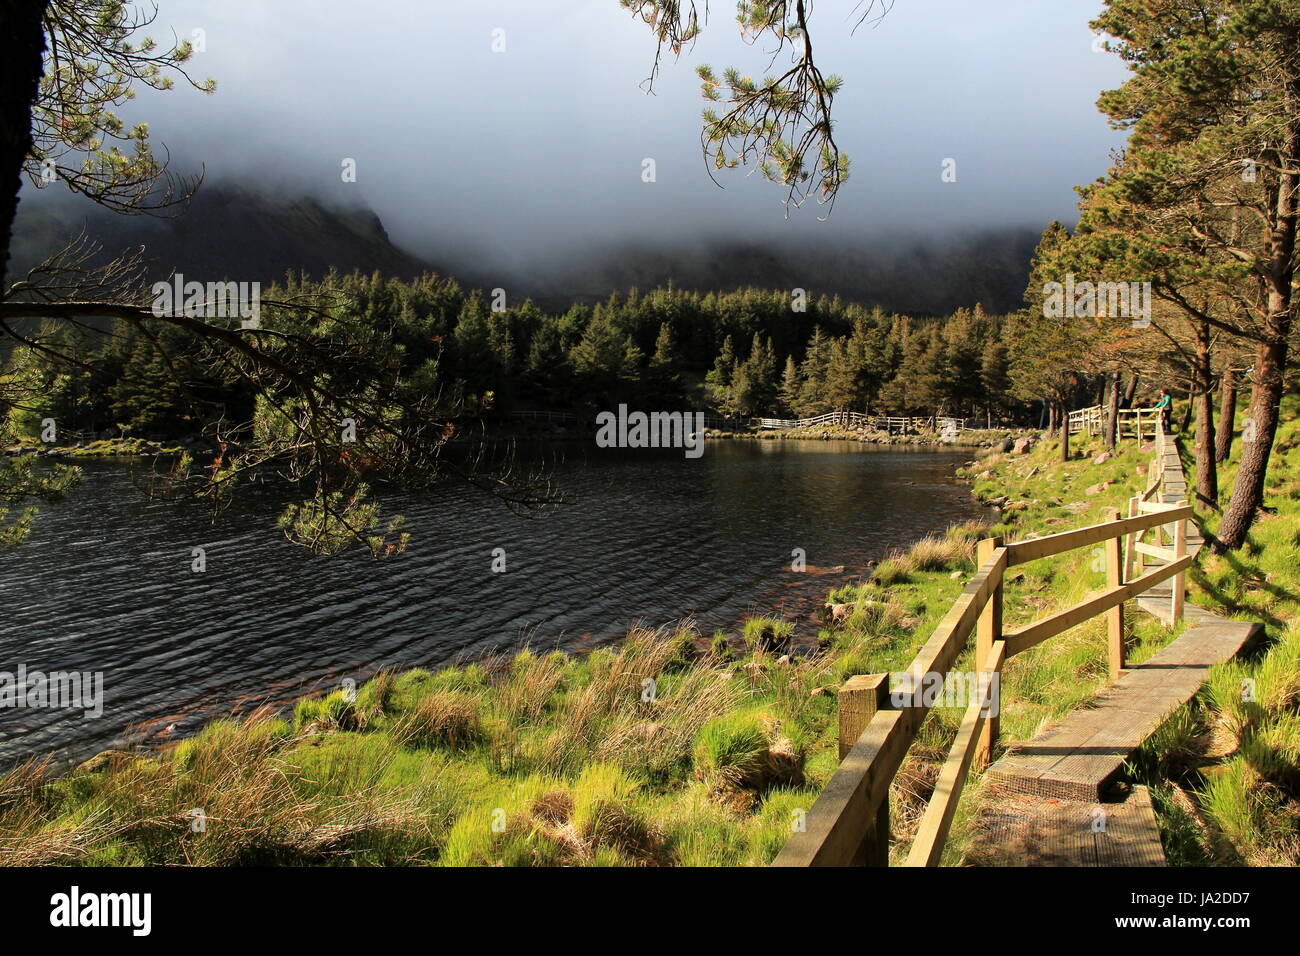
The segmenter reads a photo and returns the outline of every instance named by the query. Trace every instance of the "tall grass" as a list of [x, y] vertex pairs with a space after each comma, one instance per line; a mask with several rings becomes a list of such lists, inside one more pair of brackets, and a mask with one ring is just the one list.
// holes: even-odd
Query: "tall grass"
[[[998, 524], [967, 522], [919, 542], [828, 597], [838, 609], [814, 646], [796, 641], [787, 621], [756, 617], [737, 633], [701, 638], [688, 623], [669, 629], [634, 628], [620, 645], [578, 657], [525, 650], [462, 667], [377, 675], [352, 700], [341, 692], [303, 699], [286, 720], [265, 712], [213, 725], [159, 755], [121, 754], [59, 778], [35, 762], [0, 776], [0, 862], [114, 864], [759, 865], [769, 862], [802, 820], [838, 764], [836, 692], [846, 676], [903, 670], [952, 604], [974, 569], [975, 542], [989, 534], [1022, 539], [1101, 520], [1104, 507], [1120, 507], [1143, 480], [1146, 458], [1130, 442], [1101, 466], [1089, 460], [1100, 449], [1082, 440], [1079, 459], [1059, 466], [1051, 442], [1027, 456], [986, 455], [969, 469], [977, 496], [1009, 498]], [[1202, 701], [1172, 719], [1135, 761], [1134, 775], [1151, 783], [1171, 856], [1176, 862], [1294, 862], [1299, 755], [1300, 633], [1287, 622], [1300, 605], [1300, 570], [1282, 557], [1300, 541], [1300, 520], [1285, 525], [1300, 499], [1300, 482], [1273, 485], [1293, 498], [1252, 535], [1252, 548], [1227, 567], [1208, 560], [1196, 585], [1203, 600], [1224, 599], [1242, 614], [1272, 614], [1275, 645], [1265, 657], [1216, 669]], [[1023, 739], [1097, 693], [1107, 683], [1105, 629], [1092, 622], [1008, 661], [1002, 687], [1003, 740]], [[1105, 582], [1086, 550], [1016, 568], [1005, 583], [1008, 625], [1014, 626], [1076, 601]], [[941, 707], [932, 712], [893, 785], [895, 858], [905, 854], [961, 715]], [[1127, 618], [1132, 661], [1143, 661], [1178, 633], [1134, 613]], [[961, 805], [945, 860], [958, 863], [981, 798], [979, 775]], [[1083, 488], [1111, 482], [1091, 497]], [[971, 667], [969, 651], [955, 667]]]

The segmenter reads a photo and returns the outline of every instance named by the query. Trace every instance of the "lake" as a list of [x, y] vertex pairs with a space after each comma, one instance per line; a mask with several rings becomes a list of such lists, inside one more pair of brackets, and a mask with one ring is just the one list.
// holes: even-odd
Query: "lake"
[[[520, 518], [480, 491], [452, 486], [419, 496], [386, 495], [383, 515], [404, 514], [412, 537], [408, 553], [377, 562], [359, 548], [334, 558], [315, 557], [285, 541], [273, 524], [286, 499], [280, 489], [254, 487], [214, 526], [202, 507], [150, 500], [122, 463], [92, 461], [85, 466], [86, 479], [67, 502], [44, 507], [27, 544], [0, 559], [0, 671], [95, 671], [103, 674], [103, 714], [90, 719], [80, 709], [0, 708], [0, 760], [50, 752], [74, 760], [125, 742], [160, 743], [196, 729], [207, 719], [261, 702], [279, 703], [350, 677], [360, 682], [379, 668], [435, 667], [528, 643], [540, 648], [588, 649], [616, 639], [634, 622], [663, 626], [692, 616], [703, 633], [734, 627], [752, 612], [798, 618], [803, 635], [816, 634], [809, 617], [834, 585], [860, 578], [868, 561], [980, 512], [953, 473], [970, 451], [865, 446], [849, 442], [710, 441], [702, 458], [690, 461], [678, 452], [603, 450], [561, 442], [554, 476], [570, 502], [538, 518]], [[191, 570], [194, 547], [206, 549], [206, 572]], [[795, 548], [806, 552], [807, 572], [790, 570]], [[505, 549], [505, 572], [492, 572], [495, 548]]]

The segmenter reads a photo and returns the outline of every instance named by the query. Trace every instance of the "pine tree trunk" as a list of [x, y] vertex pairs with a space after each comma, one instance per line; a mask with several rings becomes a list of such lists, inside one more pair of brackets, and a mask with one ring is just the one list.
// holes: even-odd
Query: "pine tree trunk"
[[1286, 339], [1259, 346], [1256, 359], [1256, 381], [1246, 419], [1241, 446], [1241, 460], [1231, 498], [1217, 535], [1222, 548], [1232, 551], [1242, 546], [1263, 499], [1263, 491], [1268, 462], [1279, 418], [1279, 409], [1284, 387], [1284, 374], [1287, 351]]
[[1216, 436], [1216, 463], [1226, 462], [1230, 458], [1232, 441], [1235, 425], [1235, 417], [1238, 393], [1235, 371], [1229, 366], [1224, 369], [1221, 385], [1221, 401], [1218, 428]]
[[1196, 358], [1194, 403], [1196, 415], [1196, 435], [1195, 448], [1196, 470], [1196, 494], [1202, 504], [1218, 509], [1217, 463], [1215, 457], [1215, 426], [1213, 418], [1213, 360], [1211, 348], [1211, 330], [1208, 324], [1201, 322], [1196, 329]]
[[1195, 445], [1196, 469], [1196, 490], [1199, 501], [1207, 506], [1218, 508], [1217, 464], [1215, 458], [1215, 439], [1212, 395], [1208, 390], [1197, 393], [1196, 400], [1197, 435]]
[[1179, 424], [1179, 432], [1185, 435], [1191, 424], [1195, 401], [1194, 403], [1195, 388], [1189, 392], [1188, 400], [1184, 409], [1182, 418]]
[[1061, 462], [1068, 462], [1070, 458], [1070, 446], [1068, 406], [1062, 405], [1059, 410], [1059, 416], [1061, 432], [1061, 449], [1062, 451]]
[[42, 24], [44, 2], [10, 2], [6, 1], [0, 11], [0, 46], [4, 51], [0, 67], [0, 290], [7, 286], [7, 269], [13, 227], [22, 181], [22, 169], [31, 148], [32, 109], [42, 72], [45, 40]]
[[1286, 114], [1289, 124], [1287, 144], [1281, 164], [1285, 171], [1279, 175], [1270, 240], [1270, 262], [1266, 277], [1268, 311], [1264, 323], [1265, 337], [1257, 349], [1254, 387], [1246, 426], [1253, 429], [1250, 442], [1243, 433], [1241, 462], [1230, 501], [1219, 527], [1216, 550], [1234, 550], [1241, 547], [1263, 501], [1264, 483], [1279, 416], [1280, 403], [1284, 389], [1291, 316], [1297, 222], [1297, 191], [1300, 187], [1300, 175], [1295, 171], [1300, 159], [1300, 79], [1291, 77], [1287, 86]]
[[1119, 403], [1121, 394], [1120, 372], [1115, 372], [1111, 378], [1109, 385], [1107, 415], [1105, 423], [1105, 439], [1106, 447], [1113, 452], [1116, 447], [1117, 441]]
[[1136, 394], [1140, 379], [1138, 375], [1134, 374], [1131, 378], [1126, 389], [1124, 398], [1126, 407], [1131, 408]]

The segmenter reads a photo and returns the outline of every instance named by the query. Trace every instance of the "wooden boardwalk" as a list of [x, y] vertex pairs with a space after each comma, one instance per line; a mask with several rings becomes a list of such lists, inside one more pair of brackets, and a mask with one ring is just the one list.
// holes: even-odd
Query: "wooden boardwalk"
[[1074, 801], [1006, 794], [990, 806], [979, 820], [980, 829], [965, 858], [968, 865], [985, 866], [1166, 866], [1158, 829], [1147, 787], [1137, 786], [1121, 800], [1108, 802]]
[[[1164, 865], [1165, 857], [1147, 789], [1127, 786], [1120, 781], [1124, 764], [1173, 712], [1196, 695], [1214, 665], [1235, 656], [1262, 633], [1261, 624], [1225, 620], [1199, 607], [1183, 606], [1188, 630], [1143, 664], [1129, 668], [1087, 708], [1075, 710], [1028, 741], [1016, 745], [989, 768], [985, 804], [979, 816], [967, 862], [975, 865], [1048, 866]], [[1187, 499], [1187, 488], [1175, 444], [1167, 440], [1160, 452], [1161, 471], [1160, 502], [1174, 504]], [[1169, 585], [1140, 596], [1137, 605], [1168, 624], [1174, 616]], [[1187, 537], [1187, 551], [1194, 554], [1203, 543], [1197, 531]]]

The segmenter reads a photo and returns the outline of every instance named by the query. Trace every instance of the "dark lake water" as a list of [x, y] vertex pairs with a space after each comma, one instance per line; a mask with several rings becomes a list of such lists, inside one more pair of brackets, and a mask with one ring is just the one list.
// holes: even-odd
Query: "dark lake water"
[[[0, 707], [0, 761], [46, 752], [77, 760], [123, 741], [154, 743], [195, 730], [206, 719], [260, 702], [280, 702], [349, 677], [360, 681], [381, 667], [437, 666], [521, 644], [582, 650], [615, 639], [636, 621], [658, 626], [693, 616], [703, 633], [736, 625], [752, 612], [805, 620], [832, 586], [861, 576], [866, 562], [978, 512], [953, 472], [969, 452], [880, 449], [853, 443], [713, 441], [698, 460], [685, 460], [681, 452], [599, 451], [574, 443], [554, 471], [571, 502], [538, 519], [520, 518], [479, 491], [453, 486], [419, 497], [387, 496], [384, 514], [404, 513], [412, 539], [408, 553], [380, 562], [357, 550], [332, 558], [314, 557], [285, 541], [273, 523], [285, 500], [269, 489], [255, 489], [214, 526], [202, 509], [147, 499], [122, 463], [90, 462], [85, 481], [68, 502], [44, 508], [27, 545], [0, 559], [0, 671], [98, 671], [103, 673], [103, 715], [87, 719], [80, 710]], [[192, 547], [206, 549], [206, 572], [191, 571]], [[807, 552], [808, 572], [790, 571], [794, 548]], [[506, 549], [506, 572], [492, 573], [494, 548]]]

